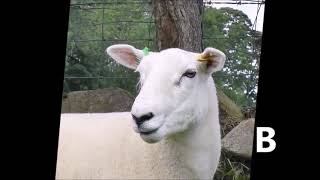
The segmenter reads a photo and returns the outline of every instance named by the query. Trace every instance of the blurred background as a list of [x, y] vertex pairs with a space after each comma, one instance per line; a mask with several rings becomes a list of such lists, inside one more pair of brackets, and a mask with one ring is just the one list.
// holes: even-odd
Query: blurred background
[[[155, 26], [152, 14], [151, 0], [131, 0], [121, 1], [107, 0], [103, 1], [99, 0], [71, 0], [65, 71], [64, 92], [84, 90], [90, 90], [109, 87], [118, 87], [127, 90], [135, 96], [137, 92], [136, 86], [138, 74], [117, 64], [108, 56], [104, 52], [107, 47], [113, 44], [120, 43], [127, 43], [141, 49], [147, 47], [153, 51], [157, 51], [155, 44]], [[203, 47], [211, 46], [221, 50], [228, 56], [224, 70], [215, 75], [215, 80], [217, 84], [223, 91], [228, 96], [238, 105], [242, 108], [255, 107], [257, 88], [261, 41], [261, 15], [263, 18], [263, 13], [258, 12], [260, 6], [263, 10], [263, 3], [259, 4], [254, 1], [227, 1], [204, 1], [203, 22]], [[256, 16], [250, 19], [248, 15], [239, 9], [245, 9], [249, 12], [256, 11]], [[257, 30], [256, 22], [260, 22], [259, 30]], [[260, 21], [254, 21], [255, 17], [259, 17]], [[244, 6], [250, 7], [252, 8], [243, 8]]]

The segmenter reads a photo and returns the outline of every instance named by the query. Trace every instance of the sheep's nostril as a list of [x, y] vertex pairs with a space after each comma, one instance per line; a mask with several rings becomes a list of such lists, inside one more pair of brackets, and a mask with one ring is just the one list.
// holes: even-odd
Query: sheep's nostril
[[140, 117], [141, 120], [144, 121], [149, 120], [154, 116], [152, 112], [149, 113]]
[[132, 114], [131, 114], [133, 119], [136, 121], [140, 121], [138, 120], [139, 118]]
[[151, 119], [151, 117], [152, 119], [154, 115], [151, 111], [150, 113], [148, 113], [139, 117], [138, 117], [133, 114], [132, 113], [132, 118], [134, 119], [138, 126], [139, 126], [144, 122]]

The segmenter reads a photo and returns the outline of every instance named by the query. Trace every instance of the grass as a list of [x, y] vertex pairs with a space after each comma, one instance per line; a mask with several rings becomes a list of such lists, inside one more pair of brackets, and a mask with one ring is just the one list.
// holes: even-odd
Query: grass
[[219, 165], [213, 180], [250, 180], [250, 160], [244, 161], [246, 160], [241, 160], [238, 158], [223, 151], [222, 152]]

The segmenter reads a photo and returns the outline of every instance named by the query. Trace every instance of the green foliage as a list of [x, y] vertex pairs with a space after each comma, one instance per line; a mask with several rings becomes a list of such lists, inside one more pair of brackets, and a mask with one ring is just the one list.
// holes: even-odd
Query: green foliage
[[[209, 46], [217, 48], [223, 51], [227, 57], [225, 67], [222, 72], [217, 73], [215, 78], [217, 85], [221, 87], [225, 93], [239, 105], [243, 107], [249, 106], [250, 107], [255, 106], [256, 93], [257, 89], [258, 69], [258, 63], [260, 55], [256, 55], [257, 51], [256, 48], [260, 48], [259, 42], [251, 29], [252, 25], [250, 19], [241, 11], [230, 8], [224, 8], [218, 9], [206, 7], [203, 19], [204, 31], [204, 48]], [[256, 45], [257, 42], [259, 46]]]
[[[151, 10], [151, 5], [146, 1], [129, 0], [123, 1], [72, 0], [70, 12], [66, 62], [64, 87], [65, 92], [78, 90], [82, 90], [112, 87], [119, 87], [127, 90], [135, 95], [138, 74], [131, 70], [116, 64], [110, 57], [105, 54], [106, 47], [118, 43], [128, 43], [140, 49], [147, 47], [151, 50], [155, 50], [155, 28], [152, 17]], [[261, 33], [251, 31], [251, 22], [243, 12], [229, 8], [218, 9], [206, 7], [203, 19], [204, 42], [204, 47], [212, 46], [225, 52], [228, 58], [224, 70], [216, 74], [215, 79], [217, 86], [221, 87], [226, 94], [239, 105], [243, 107], [255, 105], [255, 101], [257, 81], [257, 77], [261, 39], [255, 37], [261, 37]], [[70, 78], [72, 77], [84, 77], [82, 78]], [[105, 4], [99, 2], [106, 2]]]
[[[68, 91], [83, 90], [110, 87], [119, 87], [128, 90], [134, 94], [136, 93], [136, 86], [138, 74], [128, 69], [117, 64], [109, 57], [105, 53], [106, 47], [116, 43], [129, 43], [138, 48], [143, 48], [146, 46], [153, 50], [154, 46], [153, 39], [155, 30], [153, 23], [147, 23], [152, 21], [150, 13], [150, 4], [142, 4], [138, 3], [134, 0], [130, 0], [125, 3], [113, 3], [101, 4], [100, 1], [85, 1], [73, 0], [71, 4], [69, 24], [67, 50], [65, 74], [66, 79], [64, 87], [68, 87]], [[67, 77], [84, 77], [80, 79], [71, 79]], [[84, 5], [78, 5], [82, 3], [87, 3]]]

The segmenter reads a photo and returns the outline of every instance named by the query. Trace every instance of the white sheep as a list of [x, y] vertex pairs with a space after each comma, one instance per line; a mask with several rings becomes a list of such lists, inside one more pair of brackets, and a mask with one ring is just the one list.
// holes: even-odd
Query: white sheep
[[141, 89], [133, 104], [131, 112], [119, 113], [84, 114], [62, 114], [61, 118], [56, 178], [61, 179], [186, 179], [213, 179], [216, 170], [219, 162], [221, 147], [218, 107], [215, 85], [211, 74], [222, 69], [225, 61], [225, 54], [215, 48], [206, 48], [202, 54], [190, 52], [175, 48], [164, 50], [160, 52], [145, 52], [128, 45], [119, 44], [108, 47], [106, 51], [117, 62], [140, 73]]

